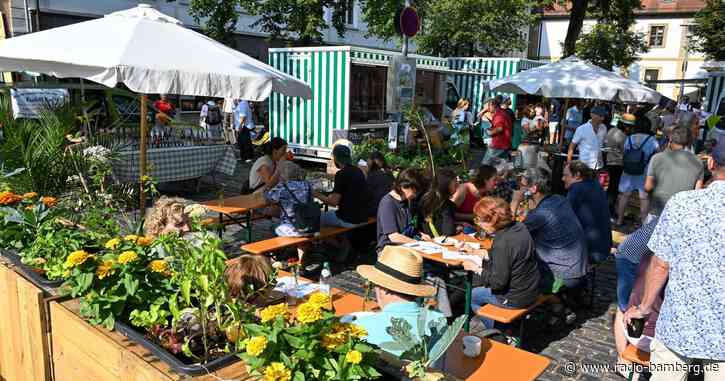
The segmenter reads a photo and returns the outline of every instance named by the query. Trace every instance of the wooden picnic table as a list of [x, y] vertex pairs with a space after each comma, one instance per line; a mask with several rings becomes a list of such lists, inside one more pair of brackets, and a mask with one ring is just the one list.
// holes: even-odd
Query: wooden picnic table
[[[457, 259], [443, 259], [443, 252], [437, 253], [425, 253], [416, 250], [422, 258], [450, 267], [462, 268], [463, 264], [463, 260]], [[452, 237], [459, 241], [471, 242], [480, 244], [482, 249], [490, 250], [494, 241], [490, 237], [483, 240], [479, 240], [463, 233], [460, 233]], [[464, 288], [465, 298], [465, 305], [470, 306], [472, 299], [472, 291], [473, 275], [471, 271], [466, 271], [465, 274]], [[468, 332], [470, 327], [470, 319], [472, 315], [470, 308], [466, 307], [468, 318], [463, 329]]]
[[[229, 220], [245, 228], [247, 234], [246, 241], [248, 243], [252, 241], [252, 214], [255, 209], [261, 209], [269, 205], [261, 194], [254, 194], [250, 195], [243, 195], [227, 198], [211, 200], [200, 203], [208, 210], [219, 213], [219, 221], [220, 225], [218, 233], [221, 239], [225, 225], [224, 217], [226, 216]], [[242, 215], [243, 219], [234, 216], [236, 215]]]
[[475, 358], [466, 357], [463, 353], [462, 338], [465, 334], [460, 334], [446, 352], [442, 367], [443, 372], [465, 381], [492, 380], [521, 381], [531, 381], [537, 379], [549, 365], [550, 360], [543, 356], [525, 351], [487, 338], [483, 338], [481, 354]]

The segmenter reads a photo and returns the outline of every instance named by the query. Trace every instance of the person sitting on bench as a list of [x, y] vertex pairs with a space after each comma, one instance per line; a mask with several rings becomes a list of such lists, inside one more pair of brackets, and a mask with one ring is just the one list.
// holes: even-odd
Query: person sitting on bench
[[[412, 249], [396, 246], [386, 246], [382, 251], [375, 265], [361, 265], [356, 268], [358, 273], [373, 284], [376, 300], [382, 311], [376, 313], [359, 317], [354, 323], [364, 328], [367, 332], [366, 341], [371, 344], [380, 346], [383, 350], [397, 356], [402, 355], [403, 349], [396, 344], [390, 333], [392, 325], [391, 318], [401, 319], [408, 323], [411, 328], [409, 334], [417, 338], [419, 320], [424, 308], [415, 300], [422, 297], [432, 297], [436, 291], [435, 287], [425, 283], [423, 275], [423, 259]], [[429, 331], [429, 322], [436, 321], [445, 326], [447, 321], [442, 314], [434, 310], [428, 310], [426, 314], [426, 330]]]
[[[484, 261], [482, 268], [475, 263], [467, 260], [462, 263], [465, 269], [479, 274], [483, 286], [473, 288], [471, 308], [475, 314], [484, 304], [492, 304], [505, 308], [524, 308], [535, 303], [539, 293], [540, 275], [537, 264], [534, 242], [525, 226], [513, 220], [510, 205], [503, 199], [491, 197], [484, 197], [474, 205], [475, 223], [489, 235], [494, 235], [492, 246], [489, 252], [490, 261]], [[493, 328], [493, 321], [489, 319], [481, 319], [487, 328]]]
[[528, 197], [530, 208], [523, 223], [533, 238], [539, 263], [539, 269], [542, 274], [542, 293], [557, 293], [562, 287], [573, 288], [579, 285], [586, 278], [588, 259], [583, 229], [568, 200], [560, 195], [551, 194], [551, 175], [546, 169], [540, 168], [528, 169], [519, 180], [519, 190], [515, 191], [512, 198], [511, 209], [514, 214], [518, 211], [523, 200]]
[[191, 231], [191, 224], [189, 215], [185, 211], [186, 202], [181, 198], [162, 196], [154, 204], [148, 213], [145, 219], [144, 228], [146, 235], [155, 238], [165, 234], [176, 233], [182, 236]]
[[353, 227], [368, 220], [369, 194], [365, 176], [361, 169], [352, 164], [351, 150], [346, 146], [339, 144], [333, 148], [332, 153], [334, 165], [339, 169], [335, 175], [333, 192], [327, 195], [315, 190], [315, 196], [325, 204], [336, 207], [338, 210], [324, 212], [321, 217], [321, 225], [328, 226]]
[[416, 170], [410, 168], [404, 170], [398, 174], [392, 190], [382, 198], [378, 206], [377, 221], [377, 245], [376, 250], [378, 254], [388, 245], [401, 245], [407, 243], [414, 242], [417, 233], [411, 204], [413, 201], [423, 189], [422, 181]]
[[256, 160], [252, 166], [249, 173], [249, 180], [242, 190], [242, 194], [249, 194], [257, 191], [261, 189], [268, 190], [275, 186], [279, 179], [279, 172], [277, 168], [280, 162], [286, 157], [288, 145], [284, 139], [276, 137], [264, 146], [264, 150], [265, 154]]
[[271, 279], [272, 267], [269, 259], [265, 256], [249, 254], [245, 254], [234, 260], [233, 264], [229, 265], [224, 273], [225, 279], [229, 288], [229, 293], [231, 297], [242, 300], [248, 300], [252, 302], [256, 299], [265, 297], [272, 287], [268, 287]]

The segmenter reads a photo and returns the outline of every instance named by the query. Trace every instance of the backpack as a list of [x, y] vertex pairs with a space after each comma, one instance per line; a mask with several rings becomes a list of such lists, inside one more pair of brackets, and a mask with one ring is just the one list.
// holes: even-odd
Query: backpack
[[623, 152], [623, 171], [625, 174], [638, 176], [644, 174], [649, 159], [644, 152], [643, 148], [651, 137], [649, 135], [637, 148], [631, 143], [631, 135], [628, 140], [630, 147]]
[[209, 106], [207, 112], [206, 121], [205, 121], [207, 125], [216, 125], [221, 123], [222, 121], [222, 117], [221, 112], [218, 106]]
[[[295, 228], [299, 233], [308, 234], [318, 233], [320, 231], [321, 219], [321, 212], [320, 207], [313, 199], [311, 186], [308, 183], [308, 197], [305, 202], [301, 202], [287, 186], [286, 182], [282, 184], [295, 201], [293, 208], [294, 213], [293, 224]], [[281, 208], [283, 212], [284, 214], [284, 208]]]

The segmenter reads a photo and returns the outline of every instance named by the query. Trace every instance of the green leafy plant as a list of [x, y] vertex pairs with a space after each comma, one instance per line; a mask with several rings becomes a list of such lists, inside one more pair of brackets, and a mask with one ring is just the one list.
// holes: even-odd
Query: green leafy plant
[[372, 366], [375, 356], [373, 348], [361, 339], [368, 334], [363, 328], [353, 324], [341, 323], [330, 309], [330, 297], [322, 292], [311, 295], [308, 301], [298, 306], [293, 319], [291, 311], [286, 304], [279, 304], [265, 308], [259, 313], [260, 321], [243, 324], [243, 334], [242, 345], [246, 350], [239, 355], [251, 369], [253, 375], [276, 380], [354, 380], [375, 379], [381, 375]]
[[422, 310], [417, 322], [417, 335], [413, 335], [413, 328], [405, 319], [391, 318], [391, 324], [387, 329], [388, 334], [392, 337], [394, 341], [382, 343], [380, 348], [391, 351], [403, 351], [401, 359], [410, 361], [405, 369], [409, 377], [416, 379], [425, 379], [431, 365], [441, 357], [457, 337], [463, 326], [467, 317], [465, 315], [458, 317], [449, 327], [444, 319], [427, 321], [427, 308]]
[[22, 250], [28, 247], [35, 239], [42, 225], [47, 221], [53, 220], [55, 216], [59, 214], [59, 209], [55, 207], [57, 200], [53, 197], [38, 197], [37, 193], [31, 192], [21, 195], [16, 194], [11, 191], [7, 190], [0, 193], [0, 247], [7, 249]]

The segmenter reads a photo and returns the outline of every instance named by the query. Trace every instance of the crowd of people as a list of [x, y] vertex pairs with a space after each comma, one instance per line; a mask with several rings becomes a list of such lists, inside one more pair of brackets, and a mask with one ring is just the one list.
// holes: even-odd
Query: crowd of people
[[[393, 173], [380, 152], [370, 154], [364, 166], [353, 164], [351, 147], [340, 144], [332, 149], [332, 160], [337, 170], [331, 192], [317, 191], [298, 165], [287, 159], [287, 142], [276, 136], [265, 147], [265, 152], [252, 165], [244, 192], [264, 199], [280, 223], [273, 229], [278, 236], [307, 235], [299, 206], [315, 199], [333, 208], [318, 215], [320, 226], [356, 227], [375, 217], [376, 264], [359, 266], [357, 271], [375, 285], [375, 295], [383, 311], [360, 319], [374, 345], [390, 340], [386, 327], [393, 316], [415, 323], [423, 308], [416, 300], [420, 297], [438, 297], [437, 312], [427, 315], [429, 320], [452, 316], [444, 284], [439, 278], [424, 276], [424, 260], [404, 244], [467, 233], [492, 238], [491, 249], [476, 249], [459, 244], [456, 249], [487, 258], [481, 264], [465, 260], [463, 268], [478, 275], [470, 304], [464, 311], [476, 311], [488, 303], [504, 308], [524, 308], [533, 304], [541, 294], [583, 293], [592, 267], [614, 256], [617, 273], [617, 308], [613, 328], [617, 352], [621, 355], [629, 343], [652, 353], [652, 364], [688, 364], [696, 360], [725, 367], [725, 276], [725, 138], [698, 145], [697, 115], [683, 110], [673, 117], [671, 104], [660, 110], [630, 109], [614, 116], [610, 105], [570, 102], [566, 111], [558, 100], [525, 106], [520, 114], [523, 139], [517, 150], [522, 159], [515, 176], [499, 163], [512, 160], [513, 125], [516, 121], [510, 98], [496, 97], [485, 102], [474, 123], [468, 102], [460, 102], [453, 115], [459, 128], [472, 123], [485, 130], [486, 154], [465, 182], [450, 168], [434, 172], [406, 169]], [[554, 193], [552, 172], [536, 148], [548, 144], [560, 145], [567, 158], [561, 179], [566, 193]], [[611, 229], [625, 225], [627, 207], [635, 190], [639, 197], [639, 212], [633, 220], [637, 228], [615, 251]], [[685, 368], [652, 368], [656, 380], [681, 380]], [[246, 258], [227, 274], [230, 279], [265, 267]], [[345, 260], [352, 244], [342, 236], [328, 242], [337, 248], [334, 255]], [[185, 219], [176, 217], [157, 223], [159, 231], [186, 229]], [[627, 328], [635, 319], [646, 319], [642, 337], [632, 337]], [[707, 164], [694, 154], [705, 147], [709, 153]], [[240, 126], [247, 126], [244, 110], [234, 114]], [[300, 246], [298, 254], [302, 260], [308, 247]], [[483, 326], [493, 327], [495, 322], [482, 319]], [[714, 374], [722, 376], [725, 368], [715, 369]]]

